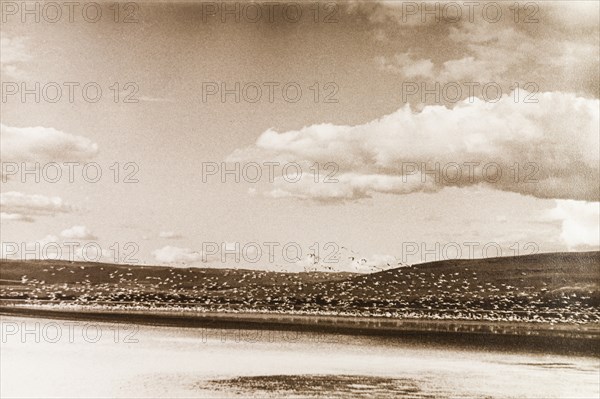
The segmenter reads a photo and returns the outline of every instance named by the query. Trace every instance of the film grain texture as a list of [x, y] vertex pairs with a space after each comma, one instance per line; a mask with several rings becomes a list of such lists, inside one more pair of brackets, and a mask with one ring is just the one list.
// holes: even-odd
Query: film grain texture
[[600, 391], [600, 9], [598, 1], [406, 1], [402, 0], [202, 1], [0, 1], [0, 396], [4, 398], [160, 398], [598, 398]]

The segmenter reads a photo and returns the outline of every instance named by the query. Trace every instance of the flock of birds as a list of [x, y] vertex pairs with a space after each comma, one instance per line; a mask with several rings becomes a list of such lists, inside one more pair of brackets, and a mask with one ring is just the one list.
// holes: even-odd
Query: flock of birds
[[[363, 257], [357, 252], [349, 248], [342, 246], [334, 259], [321, 259], [318, 254], [312, 253], [308, 254], [303, 262], [301, 262], [304, 272], [342, 272], [349, 271], [357, 273], [372, 273], [400, 267], [411, 266], [395, 257], [381, 261], [371, 260]], [[285, 267], [280, 265], [278, 271], [283, 272], [289, 271]], [[345, 257], [345, 261], [341, 260]]]
[[280, 273], [264, 271], [162, 268], [160, 273], [146, 267], [141, 271], [131, 267], [50, 265], [35, 271], [34, 275], [22, 275], [20, 281], [4, 282], [0, 287], [0, 297], [4, 300], [20, 301], [30, 304], [80, 305], [189, 311], [274, 312], [305, 314], [373, 316], [404, 318], [455, 319], [587, 323], [600, 321], [597, 290], [593, 287], [571, 289], [556, 289], [550, 280], [542, 280], [533, 287], [525, 274], [505, 281], [491, 279], [475, 270], [467, 267], [443, 272], [415, 267], [404, 267], [367, 275], [344, 273]]

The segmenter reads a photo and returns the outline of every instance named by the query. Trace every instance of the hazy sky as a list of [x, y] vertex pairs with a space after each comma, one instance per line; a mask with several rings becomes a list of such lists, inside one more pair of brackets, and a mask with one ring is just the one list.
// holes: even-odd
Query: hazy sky
[[[62, 14], [40, 4], [40, 21], [22, 11], [20, 3], [2, 2], [2, 243], [23, 243], [74, 242], [99, 244], [105, 252], [102, 260], [110, 261], [119, 247], [121, 257], [139, 247], [132, 259], [150, 263], [302, 269], [314, 243], [319, 243], [321, 259], [332, 250], [325, 245], [331, 241], [344, 257], [338, 268], [344, 268], [349, 248], [367, 259], [367, 265], [394, 263], [393, 256], [416, 264], [424, 255], [422, 249], [411, 257], [403, 256], [416, 243], [429, 249], [455, 242], [467, 257], [468, 242], [478, 243], [474, 255], [479, 257], [485, 243], [498, 243], [505, 256], [519, 252], [598, 249], [599, 231], [599, 2], [549, 2], [511, 9], [512, 2], [480, 3], [470, 14], [465, 2], [437, 3], [439, 20], [420, 9], [421, 2], [306, 3], [300, 8], [284, 2], [271, 10], [264, 2], [249, 9], [246, 3], [121, 3], [117, 16], [112, 2], [104, 3], [96, 23], [96, 8], [80, 3], [69, 20], [68, 6], [60, 2]], [[301, 165], [303, 173], [299, 182], [285, 182], [280, 165], [274, 168], [275, 179], [270, 183], [264, 169], [260, 182], [221, 182], [220, 173], [203, 179], [203, 168], [224, 162], [230, 166], [269, 162]], [[220, 244], [280, 243], [273, 262], [264, 253], [258, 263], [221, 261], [206, 253], [212, 242]], [[63, 174], [57, 183], [49, 181], [56, 173], [48, 167], [38, 183], [21, 169], [36, 162], [63, 164]], [[280, 259], [285, 243], [298, 243], [303, 251], [299, 264]], [[95, 184], [82, 178], [82, 165], [92, 162], [100, 166], [103, 176]], [[496, 164], [504, 174], [496, 182], [480, 166]], [[424, 175], [420, 168], [433, 169], [436, 161], [447, 175]], [[71, 183], [64, 162], [79, 162]], [[438, 82], [442, 96], [423, 95], [423, 86], [433, 90]], [[222, 84], [234, 93], [238, 83], [239, 92], [221, 97]], [[316, 184], [313, 171], [315, 161], [322, 169]], [[323, 183], [330, 170], [337, 182]], [[138, 183], [122, 182], [131, 172]], [[85, 101], [96, 96], [96, 87], [102, 90], [97, 102]], [[476, 162], [472, 177], [465, 165]], [[423, 260], [444, 257], [439, 251]], [[56, 87], [61, 87], [62, 97], [56, 100]], [[463, 14], [459, 21], [453, 21], [458, 9]], [[114, 182], [115, 168], [119, 170], [119, 183]], [[93, 166], [85, 177], [95, 177]], [[454, 176], [457, 164], [463, 176]]]

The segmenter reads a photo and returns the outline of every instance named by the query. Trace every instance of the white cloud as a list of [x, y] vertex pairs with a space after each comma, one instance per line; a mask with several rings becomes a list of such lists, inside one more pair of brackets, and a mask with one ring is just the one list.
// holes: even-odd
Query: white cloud
[[42, 259], [69, 259], [68, 254], [60, 245], [60, 241], [57, 236], [49, 234], [43, 238], [33, 241], [21, 243], [9, 242], [3, 242], [0, 252], [0, 256], [3, 258], [20, 259], [24, 260], [33, 259], [41, 260]]
[[62, 246], [59, 238], [55, 235], [49, 234], [43, 238], [35, 241], [35, 242], [26, 244], [27, 247], [32, 249], [36, 254], [36, 259], [48, 259], [53, 260], [60, 259], [69, 260], [69, 254], [66, 247]]
[[55, 235], [49, 234], [43, 238], [36, 241], [38, 243], [43, 246], [49, 244], [54, 244], [59, 242], [59, 238]]
[[[228, 157], [227, 161], [262, 161], [297, 162], [305, 165], [334, 163], [340, 168], [336, 175], [338, 183], [313, 182], [312, 176], [307, 176], [297, 183], [288, 183], [279, 179], [269, 195], [273, 197], [295, 197], [307, 199], [354, 199], [368, 197], [374, 192], [404, 194], [421, 191], [436, 191], [449, 186], [463, 187], [484, 184], [500, 190], [543, 198], [572, 199], [597, 201], [600, 196], [598, 185], [599, 139], [599, 100], [578, 97], [573, 94], [555, 92], [537, 94], [537, 103], [515, 102], [512, 93], [493, 103], [480, 100], [464, 101], [451, 108], [440, 106], [425, 106], [421, 112], [414, 112], [408, 105], [389, 115], [357, 126], [319, 124], [281, 133], [269, 129], [258, 138], [254, 146], [236, 151]], [[484, 166], [498, 164], [502, 174], [497, 182], [495, 168], [484, 170]], [[433, 170], [437, 162], [439, 169], [437, 176], [425, 175], [420, 170]], [[470, 162], [479, 163], [471, 169], [466, 164]], [[519, 164], [519, 174], [515, 174], [515, 163]], [[442, 168], [458, 163], [458, 168]]]
[[167, 246], [153, 251], [152, 254], [158, 262], [163, 263], [192, 263], [196, 262], [201, 261], [202, 257], [200, 253], [192, 250], [188, 248], [184, 248], [172, 246]]
[[[564, 2], [549, 2], [540, 6], [536, 16], [539, 22], [535, 24], [515, 23], [509, 16], [515, 16], [509, 3], [502, 4], [504, 20], [498, 23], [489, 23], [479, 15], [472, 23], [465, 20], [458, 23], [439, 24], [442, 34], [431, 33], [434, 40], [443, 41], [449, 51], [433, 53], [423, 46], [405, 47], [395, 55], [387, 54], [375, 57], [375, 64], [382, 70], [403, 75], [405, 79], [421, 78], [424, 83], [477, 82], [483, 85], [489, 82], [499, 83], [506, 92], [518, 82], [521, 86], [534, 81], [543, 91], [556, 90], [588, 93], [597, 96], [597, 67], [600, 59], [598, 51], [599, 2], [580, 2], [573, 6]], [[531, 12], [522, 9], [519, 16], [523, 18]], [[392, 14], [396, 12], [388, 7], [380, 11]], [[397, 30], [404, 31], [410, 28], [403, 23]]]
[[0, 123], [1, 137], [0, 142], [1, 146], [0, 151], [0, 155], [4, 161], [40, 162], [45, 161], [72, 161], [85, 160], [95, 156], [98, 151], [98, 146], [90, 140], [84, 137], [66, 133], [56, 129], [38, 126], [36, 127], [11, 127]]
[[[175, 101], [174, 100], [166, 98], [155, 97], [147, 96], [141, 96], [137, 99], [140, 101], [151, 102], [167, 102], [172, 103]], [[126, 95], [130, 93], [125, 92], [124, 94]]]
[[600, 246], [600, 202], [591, 202], [568, 200], [557, 200], [555, 208], [550, 212], [550, 216], [556, 220], [562, 221], [562, 231], [560, 237], [569, 249], [598, 249]]
[[162, 231], [159, 233], [159, 237], [161, 238], [170, 239], [179, 239], [183, 237], [179, 234], [173, 231]]
[[383, 56], [376, 57], [376, 61], [381, 69], [391, 72], [403, 74], [406, 78], [423, 77], [434, 78], [434, 65], [432, 61], [428, 59], [416, 59], [409, 53], [398, 53], [390, 60]]
[[30, 61], [31, 57], [28, 53], [25, 47], [25, 40], [22, 38], [12, 38], [5, 35], [0, 40], [0, 52], [2, 56], [0, 60], [0, 70], [5, 80], [9, 78], [21, 80], [27, 78], [27, 73], [21, 68], [24, 63]]
[[[82, 246], [77, 246], [71, 256], [76, 260], [83, 261], [99, 262], [100, 261], [108, 261], [115, 262], [114, 255], [113, 251], [104, 249], [98, 244], [94, 242], [94, 245]], [[131, 262], [134, 264], [137, 262]]]
[[338, 182], [314, 184], [314, 177], [304, 174], [297, 183], [288, 183], [283, 177], [279, 177], [274, 180], [274, 188], [264, 195], [273, 198], [290, 198], [307, 199], [319, 201], [334, 201], [355, 200], [361, 198], [368, 198], [375, 192], [393, 194], [406, 194], [419, 191], [432, 192], [439, 190], [431, 181], [422, 183], [419, 175], [398, 176], [379, 174], [367, 174], [345, 173], [335, 177]]
[[5, 221], [18, 221], [33, 222], [34, 220], [32, 217], [17, 213], [12, 213], [0, 212], [0, 220]]
[[60, 197], [50, 197], [36, 194], [32, 195], [19, 192], [12, 191], [0, 194], [0, 207], [2, 211], [2, 219], [7, 220], [12, 220], [31, 221], [38, 216], [46, 216], [69, 212], [73, 209], [71, 206], [63, 201]]
[[65, 238], [83, 240], [93, 240], [97, 238], [88, 228], [82, 225], [76, 225], [72, 227], [61, 232], [61, 236]]

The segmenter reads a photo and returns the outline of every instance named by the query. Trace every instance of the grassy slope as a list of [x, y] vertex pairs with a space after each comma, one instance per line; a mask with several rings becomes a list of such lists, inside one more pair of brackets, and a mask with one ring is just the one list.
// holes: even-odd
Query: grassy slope
[[191, 268], [176, 268], [164, 266], [153, 266], [121, 265], [104, 263], [84, 262], [73, 262], [58, 260], [31, 260], [27, 261], [9, 260], [0, 260], [0, 280], [20, 280], [24, 276], [49, 283], [75, 283], [87, 280], [95, 284], [108, 283], [114, 283], [122, 279], [130, 282], [136, 280], [141, 283], [149, 283], [157, 279], [163, 281], [174, 280], [178, 286], [189, 288], [209, 282], [214, 282], [219, 286], [239, 287], [249, 283], [261, 285], [282, 284], [299, 281], [308, 282], [331, 281], [346, 279], [355, 275], [351, 273], [285, 273], [239, 269]]
[[[342, 273], [282, 273], [244, 270], [194, 269], [131, 266], [52, 261], [1, 261], [2, 298], [74, 299], [85, 297], [89, 300], [130, 301], [142, 302], [153, 301], [176, 303], [189, 302], [205, 306], [231, 305], [256, 309], [283, 309], [366, 310], [378, 312], [387, 310], [410, 309], [425, 311], [507, 311], [521, 313], [557, 312], [566, 314], [587, 313], [598, 314], [600, 306], [599, 286], [600, 270], [600, 252], [556, 253], [484, 259], [433, 262], [366, 275]], [[21, 285], [20, 280], [26, 274], [28, 282]]]

